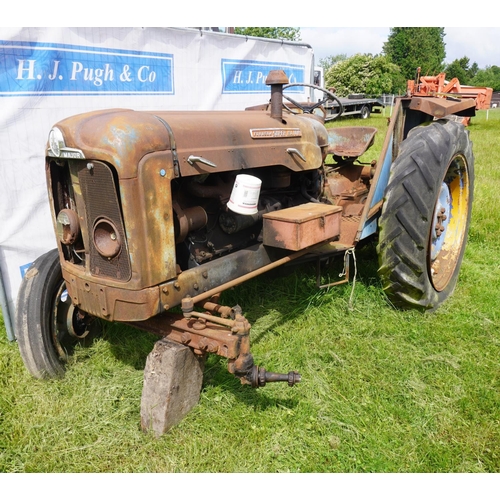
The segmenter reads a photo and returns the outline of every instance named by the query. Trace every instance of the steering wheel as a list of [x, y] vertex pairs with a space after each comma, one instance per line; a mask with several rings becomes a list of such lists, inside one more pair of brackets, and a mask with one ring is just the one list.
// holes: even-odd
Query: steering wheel
[[[314, 110], [320, 107], [328, 101], [332, 101], [336, 102], [338, 106], [338, 110], [337, 114], [326, 117], [329, 120], [333, 120], [339, 118], [342, 114], [344, 110], [343, 106], [339, 99], [331, 92], [323, 88], [316, 85], [305, 83], [292, 83], [283, 86], [283, 90], [293, 87], [309, 87], [313, 89], [319, 90], [324, 93], [324, 98], [315, 103], [300, 103], [283, 93], [283, 98], [290, 102], [304, 113], [312, 114]], [[283, 106], [290, 112], [294, 114], [299, 114], [297, 111], [289, 107], [283, 102]]]

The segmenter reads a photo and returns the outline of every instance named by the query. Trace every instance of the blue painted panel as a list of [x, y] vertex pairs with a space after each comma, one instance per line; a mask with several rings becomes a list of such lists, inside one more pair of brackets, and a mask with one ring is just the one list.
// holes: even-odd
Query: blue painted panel
[[[270, 62], [251, 60], [244, 60], [222, 59], [221, 62], [222, 80], [223, 84], [222, 94], [237, 94], [242, 93], [246, 94], [259, 93], [264, 93], [269, 94], [269, 86], [264, 83], [270, 70], [283, 70], [286, 74], [290, 83], [305, 82], [305, 66], [276, 62]], [[304, 93], [304, 87], [294, 87], [286, 91], [289, 93]]]
[[173, 75], [173, 55], [157, 53], [129, 51], [59, 44], [4, 41], [0, 40], [0, 97], [36, 96], [43, 95], [87, 95], [174, 94]]
[[[391, 135], [389, 146], [381, 168], [382, 169], [379, 175], [377, 184], [374, 188], [374, 194], [370, 205], [370, 209], [372, 208], [383, 199], [384, 193], [388, 183], [390, 174], [390, 170], [392, 162], [393, 135]], [[378, 219], [365, 221], [360, 239], [364, 239], [377, 231], [378, 227]]]

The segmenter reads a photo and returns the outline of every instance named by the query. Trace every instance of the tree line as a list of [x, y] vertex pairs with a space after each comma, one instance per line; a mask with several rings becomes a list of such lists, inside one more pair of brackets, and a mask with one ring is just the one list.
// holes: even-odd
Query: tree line
[[[325, 87], [334, 87], [338, 96], [345, 96], [355, 93], [364, 93], [368, 95], [395, 94], [404, 94], [406, 90], [407, 80], [415, 79], [417, 68], [421, 68], [421, 75], [436, 75], [442, 72], [446, 72], [446, 79], [458, 78], [460, 84], [492, 88], [496, 91], [500, 91], [500, 66], [492, 65], [481, 69], [465, 55], [446, 65], [444, 62], [446, 55], [444, 39], [445, 32], [443, 27], [392, 27], [381, 54], [357, 54], [349, 58], [344, 54], [333, 55], [319, 60], [319, 64], [324, 69]], [[235, 28], [235, 33], [252, 36], [300, 41], [300, 28], [282, 27], [258, 27], [256, 28]]]

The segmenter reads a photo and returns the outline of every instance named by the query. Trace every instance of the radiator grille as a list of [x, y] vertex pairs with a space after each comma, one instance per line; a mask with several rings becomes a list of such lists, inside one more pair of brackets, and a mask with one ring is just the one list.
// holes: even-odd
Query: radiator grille
[[[89, 235], [90, 255], [90, 271], [92, 275], [112, 278], [121, 281], [128, 281], [131, 276], [131, 269], [122, 217], [112, 172], [108, 165], [94, 160], [92, 169], [85, 168], [79, 169], [78, 175], [84, 202]], [[103, 217], [110, 219], [114, 224], [123, 243], [123, 247], [118, 255], [110, 259], [104, 257], [99, 254], [93, 242], [92, 233], [95, 222]]]

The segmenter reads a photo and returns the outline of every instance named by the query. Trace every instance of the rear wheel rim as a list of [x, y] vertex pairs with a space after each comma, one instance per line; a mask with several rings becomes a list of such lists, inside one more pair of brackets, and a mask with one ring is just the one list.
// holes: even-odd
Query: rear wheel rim
[[428, 266], [430, 279], [434, 288], [438, 291], [444, 290], [454, 274], [460, 259], [468, 226], [469, 210], [470, 187], [467, 162], [464, 156], [459, 154], [452, 159], [441, 185], [434, 211], [429, 235]]

